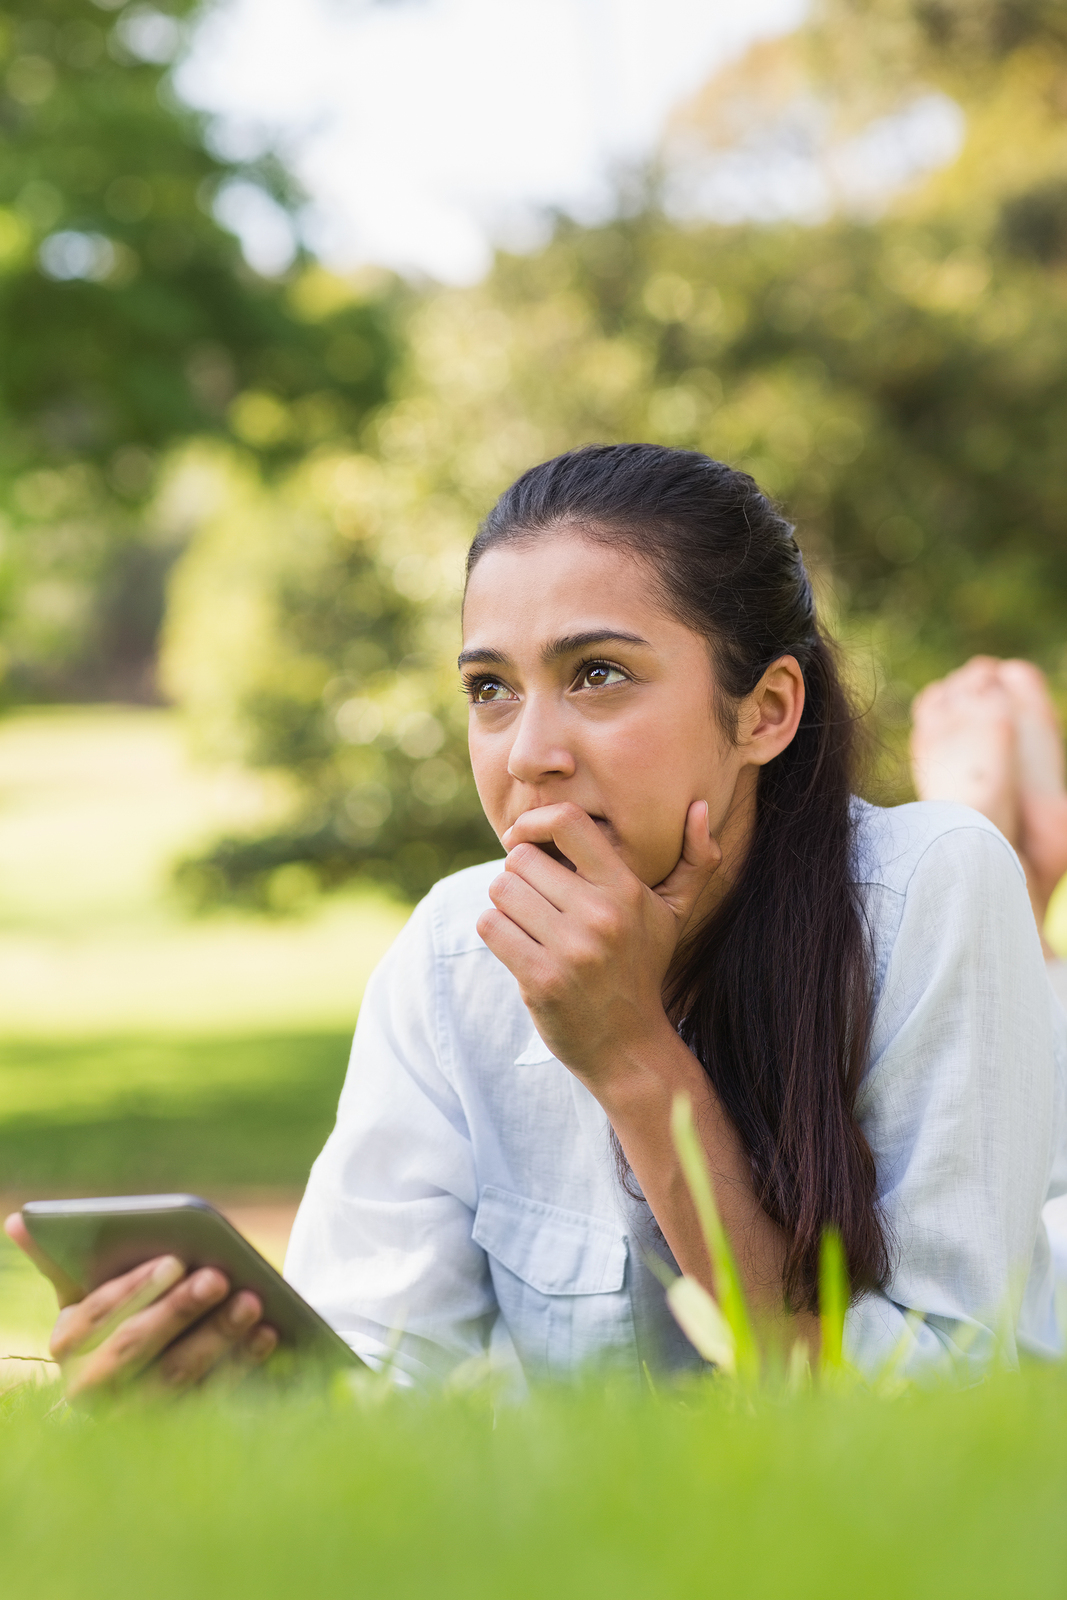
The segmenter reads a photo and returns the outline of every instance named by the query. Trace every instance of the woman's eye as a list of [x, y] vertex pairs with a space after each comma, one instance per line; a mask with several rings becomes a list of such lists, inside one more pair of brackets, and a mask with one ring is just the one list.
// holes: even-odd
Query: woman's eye
[[472, 702], [478, 704], [491, 704], [511, 697], [511, 690], [499, 680], [483, 679], [470, 684], [468, 690], [469, 696]]
[[585, 667], [579, 680], [582, 685], [594, 688], [606, 687], [627, 681], [626, 674], [620, 669], [606, 662], [594, 662]]

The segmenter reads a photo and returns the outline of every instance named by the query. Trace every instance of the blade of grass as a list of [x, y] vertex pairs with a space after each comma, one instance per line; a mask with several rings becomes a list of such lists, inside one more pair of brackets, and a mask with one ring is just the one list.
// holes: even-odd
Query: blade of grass
[[667, 1301], [672, 1313], [684, 1333], [701, 1357], [730, 1376], [736, 1376], [736, 1342], [732, 1331], [716, 1302], [696, 1279], [688, 1276], [674, 1278], [667, 1292]]
[[698, 1219], [711, 1266], [718, 1306], [733, 1337], [737, 1375], [743, 1379], [754, 1380], [759, 1376], [759, 1356], [739, 1272], [716, 1205], [704, 1151], [696, 1129], [689, 1097], [681, 1093], [674, 1098], [671, 1119], [671, 1134]]
[[835, 1228], [827, 1227], [823, 1233], [820, 1248], [819, 1271], [819, 1314], [821, 1341], [820, 1367], [839, 1369], [844, 1365], [843, 1348], [844, 1321], [850, 1298], [849, 1282], [841, 1237]]

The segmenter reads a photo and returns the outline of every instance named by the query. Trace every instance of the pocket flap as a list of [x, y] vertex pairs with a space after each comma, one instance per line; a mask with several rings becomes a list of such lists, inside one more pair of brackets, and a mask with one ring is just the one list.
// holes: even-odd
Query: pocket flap
[[541, 1293], [562, 1295], [608, 1293], [623, 1288], [628, 1248], [625, 1233], [606, 1221], [519, 1196], [491, 1185], [483, 1189], [472, 1234], [478, 1244], [510, 1271]]

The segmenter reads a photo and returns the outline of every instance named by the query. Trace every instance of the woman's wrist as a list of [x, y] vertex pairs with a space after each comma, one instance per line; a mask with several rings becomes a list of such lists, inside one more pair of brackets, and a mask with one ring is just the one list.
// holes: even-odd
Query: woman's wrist
[[664, 1014], [660, 1021], [641, 1036], [629, 1038], [624, 1048], [613, 1052], [601, 1071], [594, 1074], [578, 1074], [598, 1100], [621, 1137], [622, 1125], [634, 1121], [644, 1124], [650, 1112], [661, 1109], [668, 1115], [675, 1096], [684, 1092], [694, 1101], [705, 1096], [708, 1090], [707, 1078], [698, 1062]]

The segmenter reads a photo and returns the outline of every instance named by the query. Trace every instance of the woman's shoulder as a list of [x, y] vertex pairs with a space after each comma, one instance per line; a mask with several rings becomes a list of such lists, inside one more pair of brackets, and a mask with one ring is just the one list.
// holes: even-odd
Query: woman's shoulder
[[1021, 866], [1009, 842], [987, 818], [971, 807], [949, 802], [915, 802], [892, 807], [880, 807], [854, 799], [856, 882], [861, 886], [879, 887], [905, 897], [916, 880], [942, 879], [948, 884], [974, 888], [983, 881], [1006, 876], [1025, 884]]
[[433, 989], [432, 973], [451, 958], [477, 952], [489, 954], [477, 931], [478, 917], [491, 905], [487, 889], [502, 867], [501, 860], [471, 866], [438, 881], [419, 902], [372, 974], [366, 994], [372, 999], [394, 993], [430, 993]]
[[476, 928], [477, 919], [490, 905], [488, 890], [491, 883], [503, 868], [503, 858], [498, 858], [460, 870], [438, 881], [415, 910], [411, 920], [423, 925], [432, 938], [436, 953], [443, 955], [452, 955], [485, 948]]

